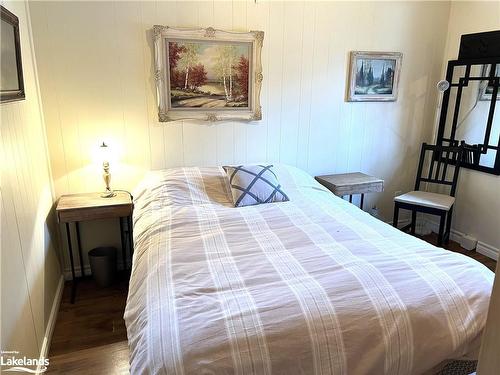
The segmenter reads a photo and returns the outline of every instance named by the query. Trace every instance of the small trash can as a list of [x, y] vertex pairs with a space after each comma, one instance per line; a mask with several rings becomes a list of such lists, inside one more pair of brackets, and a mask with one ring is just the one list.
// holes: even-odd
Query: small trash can
[[91, 250], [88, 252], [90, 266], [92, 275], [97, 284], [102, 287], [107, 287], [113, 284], [114, 280], [115, 280], [117, 267], [116, 263], [117, 259], [117, 249], [113, 247], [99, 247]]

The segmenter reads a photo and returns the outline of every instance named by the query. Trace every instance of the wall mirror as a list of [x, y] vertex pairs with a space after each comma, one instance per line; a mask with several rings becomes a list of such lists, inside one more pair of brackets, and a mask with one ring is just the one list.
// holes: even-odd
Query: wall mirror
[[443, 145], [462, 145], [464, 149], [463, 167], [500, 175], [500, 110], [496, 110], [499, 105], [500, 97], [498, 91], [500, 79], [500, 58], [484, 58], [469, 60], [453, 60], [448, 63], [446, 79], [450, 84], [449, 89], [445, 91], [441, 110], [437, 143]]

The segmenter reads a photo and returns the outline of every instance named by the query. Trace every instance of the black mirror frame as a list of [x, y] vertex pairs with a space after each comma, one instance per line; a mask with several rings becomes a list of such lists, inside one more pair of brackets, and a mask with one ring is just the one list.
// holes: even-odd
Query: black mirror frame
[[14, 90], [6, 92], [0, 91], [0, 102], [3, 103], [21, 100], [25, 100], [25, 92], [22, 65], [21, 50], [20, 45], [19, 22], [18, 17], [2, 6], [0, 6], [1, 21], [2, 20], [13, 26], [14, 30], [14, 40], [15, 46], [16, 58], [18, 81], [19, 90]]
[[[457, 60], [450, 60], [447, 67], [446, 80], [450, 83], [450, 87], [444, 93], [441, 108], [437, 138], [437, 144], [443, 146], [452, 145], [458, 145], [459, 140], [454, 140], [454, 126], [452, 126], [452, 133], [450, 138], [445, 138], [444, 135], [445, 130], [449, 104], [451, 87], [458, 87], [457, 94], [457, 98], [456, 102], [460, 103], [462, 87], [467, 86], [469, 80], [479, 80], [469, 78], [470, 71], [472, 65], [495, 65], [491, 70], [489, 78], [493, 87], [493, 91], [490, 103], [490, 108], [487, 127], [485, 131], [485, 137], [489, 138], [498, 94], [500, 78], [495, 77], [495, 66], [500, 64], [500, 57], [490, 58], [465, 59]], [[466, 161], [462, 161], [462, 167], [479, 171], [496, 175], [500, 175], [500, 136], [497, 145], [489, 148], [493, 148], [497, 151], [494, 166], [490, 167], [472, 163]], [[464, 78], [461, 78], [458, 84], [452, 82], [454, 68], [457, 66], [465, 66], [466, 72]], [[460, 105], [454, 107], [454, 124], [458, 117]]]

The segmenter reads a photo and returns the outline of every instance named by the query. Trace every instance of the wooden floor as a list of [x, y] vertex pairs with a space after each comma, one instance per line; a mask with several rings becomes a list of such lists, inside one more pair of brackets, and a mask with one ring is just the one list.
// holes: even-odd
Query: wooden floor
[[66, 282], [49, 353], [50, 364], [47, 373], [54, 374], [119, 374], [128, 373], [128, 349], [126, 331], [123, 315], [128, 291], [128, 275], [122, 274], [114, 286], [107, 288], [100, 288], [90, 279], [86, 279], [78, 283], [75, 305], [70, 303], [71, 282]]
[[[490, 258], [475, 251], [470, 251], [463, 249], [457, 242], [451, 241], [444, 247], [455, 252], [463, 254], [468, 256], [478, 261], [483, 264], [495, 273], [496, 261]], [[437, 243], [437, 234], [432, 233], [421, 238], [434, 245], [438, 244]]]
[[94, 375], [107, 374], [111, 375], [118, 374], [129, 374], [129, 355], [128, 344], [126, 339], [112, 344], [104, 345], [88, 349], [80, 350], [59, 355], [50, 358], [50, 363], [47, 374], [77, 374], [86, 375], [90, 374]]
[[[128, 288], [127, 276], [122, 275], [121, 280], [115, 286], [108, 288], [98, 288], [90, 278], [79, 283], [76, 302], [73, 306], [69, 301], [71, 287], [71, 283], [66, 283], [63, 298], [57, 320], [49, 355], [50, 363], [47, 373], [52, 374], [87, 374], [98, 375], [127, 374], [129, 370], [128, 360], [129, 356], [125, 326], [123, 316]], [[462, 253], [475, 259], [484, 264], [494, 272], [497, 262], [476, 252], [463, 249], [456, 243], [451, 241], [447, 248], [453, 251]], [[437, 239], [435, 233], [422, 238], [429, 242], [435, 244]]]

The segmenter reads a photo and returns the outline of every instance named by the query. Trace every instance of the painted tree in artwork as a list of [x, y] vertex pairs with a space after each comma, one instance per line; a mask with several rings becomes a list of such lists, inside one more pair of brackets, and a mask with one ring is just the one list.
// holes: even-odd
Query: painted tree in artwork
[[181, 68], [185, 73], [184, 89], [188, 89], [189, 74], [192, 67], [198, 63], [198, 59], [199, 45], [192, 43], [188, 43], [184, 44], [185, 50], [181, 54], [179, 64]]
[[171, 88], [182, 88], [184, 85], [184, 74], [180, 71], [177, 69], [172, 69], [170, 72], [170, 84]]
[[171, 88], [175, 88], [182, 87], [184, 83], [184, 75], [177, 69], [177, 65], [179, 60], [181, 56], [185, 51], [185, 47], [177, 42], [169, 42], [168, 49], [168, 58], [170, 73], [170, 84]]
[[359, 86], [364, 86], [365, 84], [364, 67], [364, 62], [362, 59], [361, 67], [360, 67], [358, 75], [357, 80]]
[[234, 77], [233, 67], [237, 60], [236, 50], [235, 46], [228, 45], [230, 46], [227, 46], [228, 50], [228, 62], [227, 62], [229, 69], [229, 100], [232, 100], [233, 96], [233, 80], [234, 82], [233, 75]]
[[387, 86], [391, 86], [393, 81], [393, 74], [394, 72], [392, 68], [390, 67], [388, 67], [385, 74], [385, 82]]
[[191, 87], [196, 88], [194, 87], [199, 87], [203, 85], [207, 82], [207, 73], [203, 64], [197, 64], [191, 68], [190, 80], [189, 83]]
[[236, 47], [232, 45], [221, 45], [217, 47], [216, 64], [216, 70], [217, 74], [221, 80], [225, 92], [226, 100], [232, 100], [233, 94], [233, 75], [234, 77], [233, 66], [237, 62]]
[[372, 85], [374, 81], [373, 69], [371, 65], [370, 66], [367, 75], [367, 81], [368, 85]]
[[236, 81], [238, 85], [240, 90], [240, 94], [243, 95], [246, 100], [248, 100], [249, 78], [249, 60], [242, 55], [241, 55], [238, 63], [235, 68], [236, 72]]
[[379, 80], [380, 87], [381, 86], [385, 86], [385, 68], [386, 70], [385, 63], [382, 68], [381, 73]]
[[178, 60], [180, 59], [182, 53], [186, 50], [184, 46], [180, 45], [176, 42], [169, 42], [168, 50], [169, 58], [169, 65], [170, 71], [171, 71], [177, 67]]

